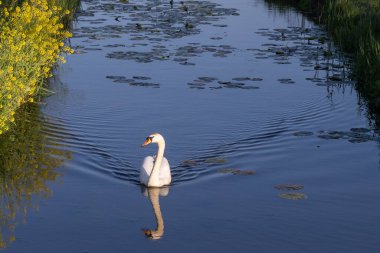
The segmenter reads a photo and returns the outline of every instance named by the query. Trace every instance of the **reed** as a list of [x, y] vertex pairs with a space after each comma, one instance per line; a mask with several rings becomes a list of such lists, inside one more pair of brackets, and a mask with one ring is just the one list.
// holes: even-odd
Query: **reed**
[[355, 59], [354, 69], [354, 73], [358, 81], [358, 87], [366, 96], [370, 104], [380, 109], [380, 42], [380, 1], [376, 0], [331, 0], [327, 2], [322, 14], [322, 20], [327, 24], [327, 29], [337, 43], [344, 50], [353, 54]]

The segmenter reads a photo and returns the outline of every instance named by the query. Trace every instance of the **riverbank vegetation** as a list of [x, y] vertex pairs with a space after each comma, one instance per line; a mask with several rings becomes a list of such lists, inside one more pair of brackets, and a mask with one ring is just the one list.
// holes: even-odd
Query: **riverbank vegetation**
[[358, 81], [358, 89], [363, 92], [372, 106], [376, 107], [377, 111], [380, 111], [380, 66], [380, 1], [376, 0], [331, 0], [327, 1], [322, 13], [322, 20], [326, 23], [328, 32], [332, 35], [337, 44], [345, 51], [353, 54], [355, 59], [354, 70], [355, 77]]
[[284, 5], [293, 6], [310, 15], [327, 26], [327, 30], [339, 47], [345, 51], [353, 55], [354, 61], [352, 68], [354, 77], [358, 80], [357, 88], [364, 96], [368, 102], [372, 110], [379, 114], [380, 110], [380, 13], [380, 1], [376, 0], [285, 0], [267, 0], [268, 3], [284, 6]]
[[33, 102], [37, 96], [45, 92], [44, 81], [51, 76], [52, 68], [56, 65], [57, 61], [65, 62], [64, 55], [73, 51], [63, 42], [72, 35], [65, 28], [63, 22], [72, 12], [62, 4], [66, 1], [50, 0], [38, 0], [10, 1], [0, 1], [0, 81], [2, 85], [0, 87], [0, 134], [7, 132], [14, 121], [14, 116], [17, 109], [23, 104], [27, 102]]

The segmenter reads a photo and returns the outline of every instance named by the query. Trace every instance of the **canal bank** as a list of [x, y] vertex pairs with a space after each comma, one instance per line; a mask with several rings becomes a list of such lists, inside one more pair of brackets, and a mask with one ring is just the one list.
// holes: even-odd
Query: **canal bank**
[[45, 85], [46, 79], [52, 76], [52, 69], [57, 65], [57, 61], [65, 62], [64, 56], [72, 51], [65, 43], [66, 38], [71, 37], [71, 33], [65, 28], [64, 19], [67, 24], [68, 17], [72, 17], [71, 10], [64, 8], [69, 6], [63, 1], [30, 0], [28, 1], [0, 1], [0, 67], [0, 81], [2, 84], [0, 87], [0, 134], [8, 131], [10, 127], [14, 124], [16, 111], [22, 104], [35, 101], [38, 96], [46, 95], [48, 92]]
[[376, 0], [361, 0], [357, 1], [351, 0], [291, 0], [285, 1], [271, 0], [267, 0], [268, 3], [275, 4], [279, 6], [293, 6], [307, 14], [313, 17], [313, 19], [326, 25], [327, 30], [334, 40], [335, 44], [348, 53], [353, 55], [354, 61], [352, 68], [352, 78], [357, 80], [357, 88], [367, 102], [372, 114], [378, 116], [380, 111], [380, 28], [380, 2]]

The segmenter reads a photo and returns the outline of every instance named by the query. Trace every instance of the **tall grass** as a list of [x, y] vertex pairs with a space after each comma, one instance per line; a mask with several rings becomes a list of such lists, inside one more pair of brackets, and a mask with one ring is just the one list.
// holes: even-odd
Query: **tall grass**
[[326, 24], [329, 32], [335, 40], [344, 50], [353, 54], [355, 58], [354, 71], [359, 82], [358, 88], [366, 95], [370, 104], [380, 108], [380, 0], [328, 0], [322, 14], [323, 20]]

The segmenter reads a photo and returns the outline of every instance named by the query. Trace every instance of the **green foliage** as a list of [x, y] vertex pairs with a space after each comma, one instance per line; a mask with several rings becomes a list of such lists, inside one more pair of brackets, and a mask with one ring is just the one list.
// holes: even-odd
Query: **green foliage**
[[46, 90], [44, 86], [45, 80], [51, 76], [51, 70], [55, 67], [58, 60], [65, 63], [64, 54], [74, 52], [63, 42], [72, 35], [67, 29], [76, 9], [79, 5], [79, 0], [68, 0], [64, 1], [52, 0], [31, 0], [17, 1], [0, 1], [0, 83], [3, 83], [0, 87], [0, 135], [8, 130], [14, 123], [14, 115], [17, 109], [24, 103], [28, 101], [32, 102], [36, 97], [44, 94]]
[[355, 58], [354, 70], [359, 83], [359, 88], [366, 96], [371, 104], [379, 108], [379, 103], [375, 102], [380, 98], [380, 33], [380, 1], [376, 0], [328, 0], [322, 13], [323, 20], [326, 24], [329, 32], [335, 40], [344, 50], [353, 54]]
[[80, 0], [64, 0], [62, 1], [57, 1], [56, 4], [60, 6], [63, 10], [69, 10], [70, 12], [70, 14], [63, 17], [62, 22], [65, 26], [65, 28], [70, 29], [71, 29], [72, 22], [74, 19], [74, 18], [76, 11], [78, 11], [80, 7]]

